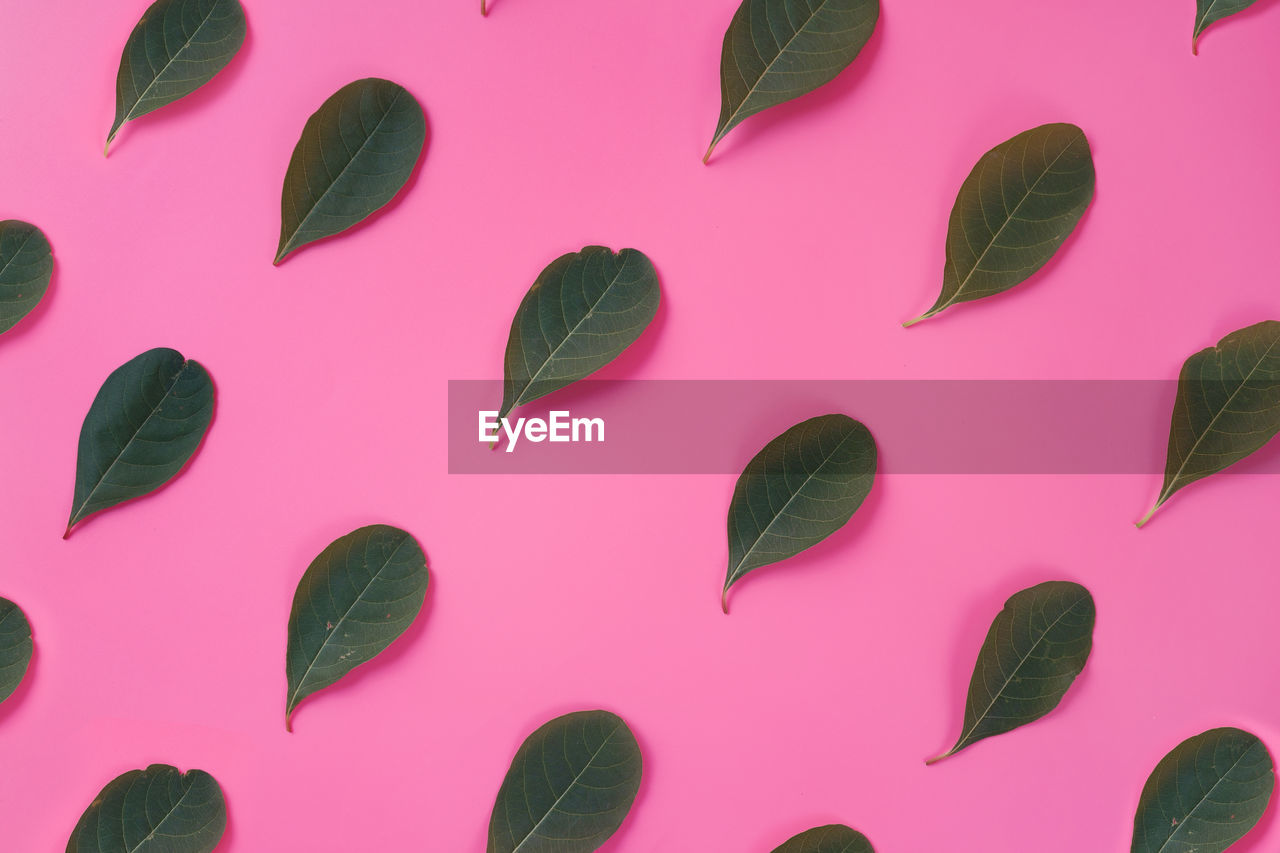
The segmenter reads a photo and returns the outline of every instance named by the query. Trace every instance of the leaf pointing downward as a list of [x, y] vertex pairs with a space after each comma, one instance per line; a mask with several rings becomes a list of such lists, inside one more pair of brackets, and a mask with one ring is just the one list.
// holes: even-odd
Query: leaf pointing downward
[[178, 474], [197, 449], [213, 418], [214, 390], [211, 379], [204, 367], [169, 348], [156, 348], [139, 355], [111, 373], [98, 392], [86, 416], [80, 433], [73, 504], [64, 539], [81, 520], [99, 511], [153, 491]]
[[390, 202], [408, 181], [424, 147], [427, 133], [425, 114], [416, 99], [400, 85], [375, 77], [352, 82], [335, 93], [307, 120], [286, 172], [282, 194], [281, 231], [275, 265], [300, 247], [348, 229]]
[[1090, 146], [1082, 130], [1072, 124], [1047, 124], [1024, 132], [986, 152], [962, 184], [949, 217], [942, 291], [934, 305], [924, 314], [903, 324], [908, 327], [956, 304], [1004, 292], [1029, 278], [1049, 261], [1072, 232], [1094, 196], [1095, 174]]
[[1198, 54], [1198, 38], [1211, 24], [1242, 11], [1252, 5], [1257, 0], [1197, 0], [1197, 7], [1195, 23], [1193, 34], [1193, 54]]
[[117, 777], [104, 788], [82, 815], [69, 840], [65, 853], [213, 853], [223, 835], [228, 822], [223, 792], [214, 778], [204, 771], [194, 769], [183, 775], [175, 767], [156, 764], [142, 770], [134, 770]]
[[1177, 491], [1195, 481], [1222, 470], [1262, 448], [1280, 429], [1280, 322], [1265, 321], [1227, 335], [1214, 347], [1206, 348], [1188, 358], [1182, 367], [1172, 416], [1163, 489], [1151, 510], [1136, 524], [1140, 528]]
[[603, 246], [587, 246], [580, 252], [560, 256], [542, 271], [523, 299], [512, 322], [504, 362], [504, 393], [499, 417], [504, 417], [515, 407], [538, 399], [585, 377], [609, 363], [639, 338], [656, 314], [661, 296], [656, 271], [646, 255], [634, 249], [624, 249], [616, 254]]
[[518, 750], [498, 792], [490, 819], [487, 853], [589, 853], [596, 850], [618, 830], [632, 806], [640, 786], [643, 760], [635, 737], [622, 719], [606, 710], [574, 712], [549, 721], [528, 737]]
[[15, 603], [0, 597], [0, 703], [10, 697], [18, 687], [26, 673], [33, 653], [32, 629], [23, 611]]
[[144, 14], [130, 35], [123, 50], [117, 77], [116, 116], [107, 138], [104, 154], [124, 123], [179, 100], [210, 81], [229, 63], [243, 45], [247, 29], [244, 12], [238, 0], [157, 0]]
[[9, 330], [32, 311], [44, 296], [52, 277], [53, 263], [50, 246], [44, 234], [36, 226], [17, 220], [0, 221], [0, 334]]
[[875, 853], [871, 844], [863, 834], [845, 825], [833, 824], [808, 830], [793, 837], [775, 849], [772, 853]]
[[1085, 665], [1091, 650], [1095, 615], [1094, 601], [1085, 587], [1069, 582], [1046, 582], [1014, 594], [993, 621], [975, 664], [965, 708], [963, 732], [951, 750], [925, 763], [931, 764], [949, 756], [982, 739], [1004, 733], [1045, 716], [1056, 707]]
[[406, 631], [422, 608], [429, 580], [424, 553], [415, 539], [403, 530], [385, 525], [372, 525], [358, 529], [334, 541], [319, 554], [304, 573], [295, 594], [288, 625], [286, 727], [291, 730], [291, 713], [304, 698], [334, 683], [360, 665], [374, 658]]
[[740, 122], [754, 114], [817, 89], [832, 80], [856, 58], [872, 34], [880, 13], [879, 0], [743, 0], [728, 28], [723, 41], [721, 65], [722, 107], [715, 134], [703, 160], [705, 164], [719, 141]]
[[823, 540], [847, 523], [871, 490], [877, 466], [877, 450], [874, 438], [863, 424], [843, 414], [829, 414], [801, 422], [768, 443], [747, 465], [737, 481], [728, 514], [729, 562], [721, 600], [723, 612], [728, 613], [727, 598], [729, 589], [748, 572], [791, 557]]
[[1253, 734], [1234, 728], [1217, 728], [1187, 739], [1160, 760], [1143, 787], [1135, 817], [1131, 853], [1221, 853], [1243, 837], [1264, 815], [1274, 787], [1275, 775], [1272, 759], [1263, 743]]

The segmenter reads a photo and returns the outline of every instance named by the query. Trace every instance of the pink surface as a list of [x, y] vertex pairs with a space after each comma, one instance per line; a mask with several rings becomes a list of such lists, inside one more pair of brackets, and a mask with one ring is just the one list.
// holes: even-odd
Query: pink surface
[[[0, 215], [38, 223], [55, 247], [56, 279], [41, 309], [0, 340], [0, 594], [20, 602], [34, 624], [37, 654], [25, 687], [0, 709], [0, 810], [6, 851], [59, 851], [84, 806], [115, 774], [156, 761], [212, 771], [227, 794], [231, 827], [219, 851], [483, 850], [491, 801], [519, 741], [556, 712], [604, 706], [627, 718], [646, 753], [642, 794], [608, 852], [768, 850], [803, 827], [842, 820], [866, 832], [880, 851], [1069, 852], [1126, 850], [1138, 793], [1153, 764], [1181, 739], [1218, 724], [1250, 728], [1280, 754], [1280, 682], [1276, 669], [1275, 476], [1219, 477], [1184, 490], [1141, 532], [1132, 525], [1158, 493], [1158, 476], [895, 476], [892, 435], [880, 435], [884, 476], [849, 527], [792, 563], [754, 573], [736, 589], [728, 619], [716, 606], [726, 558], [724, 520], [734, 476], [449, 476], [445, 438], [447, 379], [495, 379], [512, 313], [537, 272], [556, 255], [592, 243], [645, 250], [661, 274], [665, 307], [642, 342], [599, 375], [609, 379], [1173, 378], [1185, 356], [1239, 327], [1279, 315], [1274, 262], [1280, 165], [1277, 157], [1280, 3], [1269, 0], [1210, 29], [1190, 56], [1193, 3], [887, 0], [878, 30], [855, 67], [822, 92], [745, 122], [701, 165], [717, 114], [719, 43], [737, 0], [497, 0], [488, 20], [466, 2], [248, 0], [247, 47], [218, 80], [185, 102], [128, 125], [104, 161], [120, 47], [146, 3], [9, 3], [0, 32]], [[1096, 152], [1098, 197], [1060, 257], [1028, 286], [903, 330], [937, 295], [947, 214], [959, 183], [983, 150], [1048, 120], [1079, 123]], [[305, 118], [340, 85], [371, 74], [402, 82], [424, 103], [433, 136], [410, 191], [372, 225], [305, 250], [273, 269], [282, 174]], [[300, 707], [291, 736], [283, 728], [285, 626], [293, 590], [308, 562], [334, 537], [375, 520], [404, 526], [423, 542], [434, 575], [423, 617], [381, 660]], [[210, 437], [186, 473], [160, 493], [91, 519], [63, 543], [80, 421], [108, 371], [152, 346], [172, 346], [209, 367], [220, 393]], [[1085, 582], [1098, 602], [1095, 650], [1087, 670], [1052, 717], [925, 768], [957, 736], [969, 670], [991, 617], [1012, 591], [1051, 577]], [[797, 404], [733, 434], [698, 437], [739, 447], [743, 461], [787, 425], [821, 411]], [[1242, 853], [1280, 847], [1275, 803]], [[1152, 414], [1152, 443], [1162, 449], [1171, 398]]]

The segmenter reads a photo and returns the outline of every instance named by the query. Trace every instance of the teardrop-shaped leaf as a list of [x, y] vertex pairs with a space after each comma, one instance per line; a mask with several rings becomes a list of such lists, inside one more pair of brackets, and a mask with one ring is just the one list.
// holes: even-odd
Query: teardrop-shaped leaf
[[722, 106], [715, 134], [702, 162], [707, 162], [716, 146], [732, 128], [749, 116], [808, 93], [828, 83], [853, 62], [871, 36], [879, 16], [879, 0], [742, 0], [724, 36], [721, 63]]
[[903, 324], [908, 327], [953, 305], [1001, 293], [1028, 279], [1051, 259], [1076, 226], [1094, 196], [1095, 172], [1089, 143], [1081, 129], [1071, 124], [1046, 124], [1024, 132], [988, 151], [977, 163], [960, 188], [949, 219], [942, 290], [935, 304], [924, 314]]
[[1085, 666], [1091, 650], [1096, 607], [1087, 589], [1069, 581], [1044, 582], [1014, 594], [995, 617], [977, 658], [966, 701], [963, 732], [951, 750], [925, 763], [931, 764], [949, 756], [982, 739], [1001, 734], [1041, 718], [1054, 709]]
[[124, 47], [117, 76], [116, 114], [104, 148], [104, 155], [123, 124], [183, 98], [210, 81], [230, 62], [244, 43], [247, 28], [244, 11], [238, 0], [158, 0], [149, 7], [131, 33]]
[[15, 603], [0, 597], [0, 703], [10, 697], [18, 687], [26, 673], [33, 653], [33, 643], [31, 626], [22, 610]]
[[794, 836], [775, 849], [772, 853], [874, 853], [874, 849], [867, 838], [861, 833], [840, 823], [813, 828]]
[[1198, 54], [1198, 40], [1200, 36], [1211, 24], [1242, 11], [1252, 5], [1257, 0], [1196, 0], [1197, 7], [1195, 25], [1193, 33], [1193, 54]]
[[307, 120], [286, 171], [282, 196], [282, 225], [275, 265], [299, 247], [347, 230], [390, 202], [408, 181], [427, 141], [426, 117], [418, 101], [400, 85], [384, 79], [366, 78], [350, 83], [336, 92]]
[[571, 713], [551, 720], [532, 733], [519, 748], [499, 790], [490, 820], [487, 853], [589, 853], [596, 850], [620, 828], [636, 797], [642, 777], [642, 757], [636, 739], [623, 720], [611, 712], [596, 710]]
[[203, 366], [172, 349], [156, 348], [143, 353], [112, 372], [100, 389], [85, 418], [79, 438], [75, 490], [65, 539], [77, 523], [94, 513], [154, 491], [179, 473], [196, 451], [211, 422], [214, 408], [214, 390], [211, 378]]
[[656, 315], [660, 299], [658, 277], [651, 261], [640, 251], [626, 248], [616, 254], [603, 246], [587, 246], [581, 251], [560, 256], [542, 271], [523, 299], [513, 319], [505, 354], [504, 393], [499, 417], [504, 417], [515, 407], [537, 399], [585, 377], [607, 364], [635, 342]]
[[213, 853], [227, 826], [226, 806], [221, 788], [212, 776], [199, 769], [182, 774], [173, 766], [155, 764], [144, 770], [133, 770], [118, 777], [107, 785], [84, 812], [70, 838], [65, 853]]
[[1265, 813], [1274, 787], [1275, 773], [1271, 756], [1256, 735], [1230, 727], [1213, 729], [1185, 740], [1159, 761], [1143, 788], [1135, 817], [1131, 853], [1222, 853], [1249, 832]]
[[45, 294], [52, 277], [53, 263], [50, 245], [41, 230], [33, 225], [17, 220], [0, 221], [0, 333], [8, 331], [34, 309]]
[[1263, 447], [1280, 429], [1280, 321], [1265, 321], [1228, 334], [1215, 346], [1199, 351], [1185, 361], [1181, 370], [1171, 423], [1163, 487], [1155, 504], [1136, 525], [1141, 528], [1174, 493], [1195, 481], [1225, 469]]
[[370, 525], [356, 530], [332, 542], [313, 560], [297, 586], [288, 625], [286, 664], [287, 679], [286, 726], [291, 731], [292, 712], [308, 696], [337, 682], [358, 666], [374, 658], [409, 628], [423, 606], [429, 579], [425, 556], [418, 542], [406, 531], [387, 525]]
[[729, 588], [750, 571], [788, 558], [820, 542], [846, 524], [871, 491], [877, 466], [877, 448], [873, 436], [863, 424], [843, 414], [829, 414], [802, 421], [768, 443], [747, 465], [737, 481], [728, 512], [729, 566], [721, 598], [723, 612], [728, 613], [727, 599]]

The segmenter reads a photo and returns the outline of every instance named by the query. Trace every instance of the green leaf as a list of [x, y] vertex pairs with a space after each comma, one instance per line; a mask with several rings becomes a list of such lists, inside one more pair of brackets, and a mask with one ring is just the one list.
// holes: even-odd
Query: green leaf
[[18, 687], [26, 673], [33, 653], [32, 629], [23, 611], [15, 603], [0, 597], [0, 703], [10, 697]]
[[1263, 817], [1274, 787], [1274, 765], [1266, 748], [1256, 736], [1235, 728], [1216, 728], [1187, 739], [1160, 760], [1143, 787], [1135, 817], [1131, 853], [1221, 853], [1243, 837]]
[[300, 247], [351, 228], [390, 202], [408, 181], [427, 141], [426, 115], [417, 100], [399, 84], [376, 78], [365, 78], [346, 85], [335, 93], [308, 119], [292, 155], [284, 180], [282, 199], [282, 222], [276, 264]]
[[228, 824], [223, 794], [216, 780], [204, 771], [194, 769], [182, 775], [174, 766], [155, 764], [144, 770], [133, 770], [118, 777], [107, 785], [82, 815], [68, 842], [66, 853], [213, 853]]
[[587, 246], [580, 252], [560, 256], [542, 271], [523, 299], [513, 319], [505, 354], [504, 393], [499, 417], [505, 417], [511, 409], [537, 399], [585, 377], [609, 363], [636, 341], [655, 316], [661, 298], [656, 271], [647, 256], [634, 249], [624, 249], [616, 254], [603, 246]]
[[1174, 493], [1191, 483], [1222, 470], [1262, 448], [1280, 429], [1280, 322], [1265, 321], [1228, 334], [1215, 346], [1199, 351], [1186, 360], [1181, 370], [1171, 423], [1163, 488], [1155, 504], [1136, 525], [1141, 528]]
[[551, 720], [529, 736], [518, 750], [498, 792], [490, 820], [487, 853], [588, 853], [597, 849], [620, 828], [637, 795], [642, 775], [642, 757], [635, 737], [622, 719], [606, 710], [574, 712]]
[[429, 576], [423, 549], [408, 532], [388, 525], [372, 525], [358, 529], [332, 542], [313, 560], [298, 584], [289, 618], [286, 663], [287, 681], [286, 728], [290, 730], [293, 711], [306, 697], [333, 684], [360, 665], [374, 658], [407, 630], [423, 607]]
[[1198, 53], [1198, 40], [1200, 36], [1211, 24], [1242, 11], [1252, 5], [1257, 0], [1196, 0], [1197, 6], [1195, 25], [1193, 33], [1193, 55]]
[[1081, 129], [1071, 124], [1046, 124], [1024, 132], [988, 151], [977, 163], [960, 188], [949, 219], [942, 290], [935, 304], [924, 314], [903, 324], [908, 327], [953, 305], [1001, 293], [1028, 279], [1051, 259], [1076, 226], [1094, 196], [1095, 172], [1089, 143]]
[[772, 853], [874, 853], [874, 849], [867, 838], [862, 833], [839, 823], [810, 829], [793, 837], [775, 849]]
[[41, 230], [33, 225], [17, 220], [0, 221], [0, 333], [6, 332], [31, 312], [45, 295], [52, 276], [53, 264], [50, 245]]
[[75, 525], [92, 514], [154, 491], [179, 473], [197, 449], [213, 418], [214, 390], [211, 378], [203, 366], [172, 349], [158, 348], [143, 353], [112, 372], [98, 392], [83, 423], [79, 439], [75, 488], [65, 539]]
[[843, 414], [830, 414], [802, 421], [768, 443], [746, 466], [736, 484], [728, 513], [729, 563], [721, 600], [723, 612], [728, 613], [728, 589], [750, 571], [789, 558], [825, 539], [846, 524], [872, 489], [877, 463], [877, 448], [873, 436], [863, 424]]
[[966, 701], [963, 732], [951, 750], [926, 762], [931, 765], [982, 739], [1004, 733], [1045, 716], [1057, 706], [1086, 663], [1091, 650], [1096, 607], [1088, 590], [1076, 583], [1058, 581], [1042, 583], [1012, 595], [994, 620], [977, 658]]
[[124, 47], [117, 76], [116, 116], [104, 146], [104, 155], [123, 124], [183, 98], [210, 81], [230, 62], [244, 43], [247, 28], [244, 11], [238, 0], [158, 0], [149, 7], [131, 33]]
[[702, 162], [707, 162], [716, 146], [732, 128], [751, 115], [813, 91], [832, 80], [853, 62], [869, 39], [879, 18], [879, 0], [743, 0], [724, 35], [721, 63], [722, 106], [715, 134]]

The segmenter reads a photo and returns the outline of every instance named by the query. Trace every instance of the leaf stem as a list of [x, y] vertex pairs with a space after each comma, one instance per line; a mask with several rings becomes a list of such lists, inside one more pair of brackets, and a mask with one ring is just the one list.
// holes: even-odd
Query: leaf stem
[[1135, 523], [1135, 526], [1140, 529], [1147, 523], [1154, 514], [1162, 505], [1164, 501], [1157, 501], [1153, 506], [1140, 520]]
[[913, 319], [911, 319], [902, 323], [903, 328], [908, 328], [921, 321], [928, 319], [933, 316], [935, 312], [926, 312]]
[[928, 759], [924, 762], [926, 766], [931, 766], [955, 754], [953, 749], [932, 758]]
[[713, 139], [702, 159], [704, 165], [708, 164], [710, 158], [713, 151], [718, 143], [719, 139], [718, 137]]
[[727, 616], [729, 612], [727, 602], [728, 590], [727, 586], [722, 593], [721, 602], [722, 612]]
[[481, 0], [481, 6], [482, 16], [487, 17], [487, 0]]

